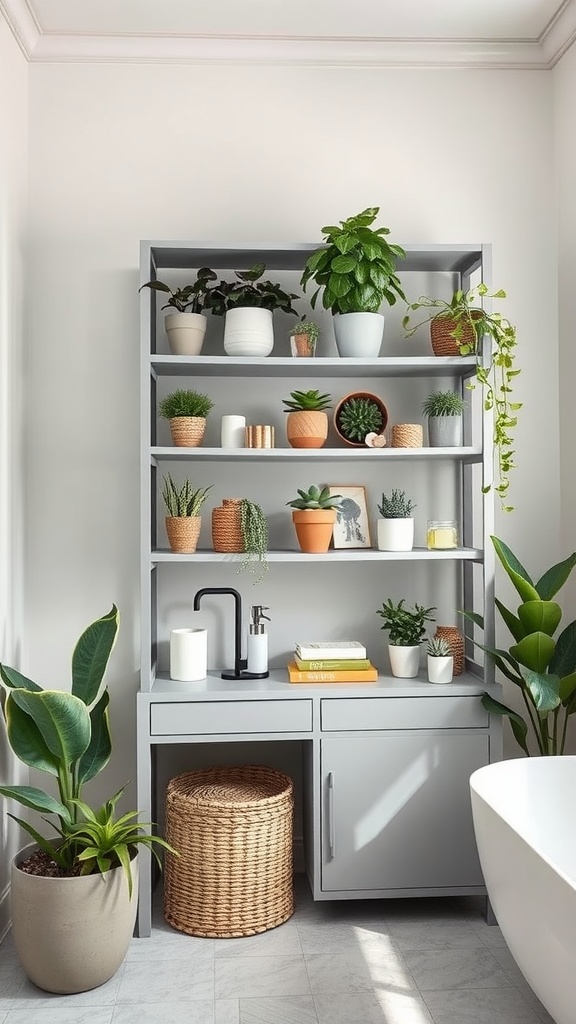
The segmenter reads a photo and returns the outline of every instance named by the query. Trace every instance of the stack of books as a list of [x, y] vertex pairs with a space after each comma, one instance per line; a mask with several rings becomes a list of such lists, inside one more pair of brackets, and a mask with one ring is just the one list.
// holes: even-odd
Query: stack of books
[[290, 683], [341, 682], [375, 682], [378, 677], [378, 670], [367, 657], [366, 648], [357, 641], [338, 641], [334, 642], [308, 642], [296, 644], [294, 657], [287, 666]]

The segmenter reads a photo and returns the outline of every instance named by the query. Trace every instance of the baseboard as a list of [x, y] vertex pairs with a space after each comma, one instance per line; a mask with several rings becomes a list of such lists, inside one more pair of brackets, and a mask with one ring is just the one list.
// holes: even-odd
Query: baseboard
[[0, 895], [0, 942], [5, 938], [11, 926], [10, 909], [10, 888], [8, 884], [4, 890]]

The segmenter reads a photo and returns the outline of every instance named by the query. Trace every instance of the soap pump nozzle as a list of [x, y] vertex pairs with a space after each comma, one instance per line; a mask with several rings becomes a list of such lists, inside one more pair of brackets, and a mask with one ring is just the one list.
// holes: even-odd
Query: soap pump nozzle
[[255, 675], [264, 677], [268, 675], [268, 638], [263, 620], [272, 621], [263, 612], [270, 609], [266, 606], [255, 605], [250, 607], [250, 621], [247, 642], [247, 670]]

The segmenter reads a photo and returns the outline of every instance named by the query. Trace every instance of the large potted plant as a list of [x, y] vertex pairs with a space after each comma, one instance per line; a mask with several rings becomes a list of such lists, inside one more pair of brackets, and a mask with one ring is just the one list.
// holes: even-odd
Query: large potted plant
[[398, 297], [406, 300], [396, 269], [398, 262], [407, 255], [399, 245], [391, 245], [386, 238], [391, 229], [385, 227], [371, 228], [379, 212], [379, 207], [365, 209], [359, 214], [339, 222], [339, 226], [327, 226], [321, 229], [326, 243], [308, 257], [301, 280], [304, 290], [311, 279], [318, 286], [310, 301], [313, 309], [321, 291], [323, 307], [332, 312], [336, 342], [340, 356], [374, 358], [379, 355], [384, 329], [384, 317], [380, 310], [384, 304], [394, 305]]
[[306, 491], [298, 489], [299, 497], [287, 503], [293, 509], [292, 517], [301, 551], [307, 553], [324, 553], [328, 551], [332, 537], [333, 529], [336, 520], [337, 510], [341, 505], [343, 496], [331, 494], [329, 488], [313, 485]]
[[286, 431], [289, 444], [294, 448], [322, 448], [328, 436], [328, 417], [325, 410], [331, 406], [331, 396], [327, 393], [321, 393], [317, 390], [297, 391], [290, 392], [290, 398], [283, 400], [287, 414]]
[[402, 678], [410, 678], [418, 676], [421, 645], [426, 633], [426, 622], [435, 621], [430, 612], [436, 611], [435, 607], [426, 608], [416, 602], [413, 609], [406, 607], [404, 598], [396, 604], [389, 598], [377, 612], [384, 620], [381, 629], [389, 630], [388, 652], [393, 675]]
[[199, 355], [203, 345], [207, 324], [207, 319], [203, 311], [207, 304], [212, 282], [217, 280], [217, 274], [206, 266], [197, 271], [196, 282], [174, 289], [165, 283], [157, 280], [147, 281], [139, 290], [146, 288], [168, 295], [168, 301], [160, 308], [175, 310], [165, 316], [164, 324], [171, 351], [174, 355], [191, 356]]
[[201, 445], [205, 432], [207, 416], [214, 404], [210, 397], [191, 389], [178, 389], [166, 396], [159, 404], [159, 412], [160, 416], [169, 420], [170, 431], [174, 446], [181, 447], [196, 447]]
[[[576, 552], [548, 570], [535, 582], [513, 552], [501, 539], [491, 537], [498, 558], [522, 601], [514, 612], [495, 597], [495, 604], [514, 642], [506, 649], [491, 648], [475, 640], [476, 645], [483, 650], [506, 679], [518, 688], [527, 716], [485, 694], [481, 703], [490, 713], [507, 717], [517, 742], [526, 754], [531, 754], [528, 743], [529, 735], [535, 741], [539, 755], [559, 755], [564, 753], [570, 716], [576, 712], [576, 621], [571, 621], [558, 633], [562, 617], [562, 608], [553, 598], [568, 579], [576, 563]], [[484, 617], [476, 613], [465, 612], [466, 617], [483, 630]]]
[[210, 292], [208, 304], [213, 315], [225, 316], [224, 347], [226, 354], [233, 356], [265, 357], [271, 353], [274, 344], [273, 311], [279, 309], [289, 314], [297, 315], [291, 300], [300, 298], [296, 294], [287, 292], [278, 284], [262, 279], [267, 267], [260, 262], [245, 271], [235, 271], [236, 281], [221, 280]]
[[[409, 312], [402, 321], [408, 337], [412, 336], [419, 327], [429, 322], [435, 354], [459, 356], [475, 355], [476, 360], [476, 379], [483, 389], [484, 409], [493, 412], [493, 436], [497, 481], [495, 488], [504, 511], [512, 511], [513, 507], [507, 504], [510, 471], [514, 466], [511, 432], [518, 422], [516, 414], [522, 403], [512, 402], [513, 382], [520, 372], [515, 366], [516, 328], [501, 313], [489, 313], [482, 304], [484, 300], [507, 298], [504, 290], [490, 293], [486, 285], [482, 284], [466, 291], [457, 290], [449, 301], [422, 296], [407, 307], [411, 311], [426, 309], [427, 315], [415, 324]], [[443, 342], [442, 347], [435, 338], [438, 331]], [[474, 384], [469, 382], [466, 387], [473, 388]]]
[[13, 860], [11, 876], [12, 929], [16, 948], [26, 974], [39, 988], [58, 993], [81, 992], [103, 984], [115, 973], [125, 957], [133, 932], [136, 910], [137, 844], [147, 844], [157, 858], [154, 843], [170, 848], [163, 840], [143, 830], [150, 824], [137, 822], [137, 811], [116, 816], [115, 807], [123, 791], [119, 791], [95, 811], [83, 799], [83, 787], [106, 767], [112, 751], [108, 717], [109, 690], [101, 684], [117, 634], [119, 618], [115, 605], [108, 614], [90, 624], [78, 639], [72, 657], [72, 692], [43, 688], [13, 668], [0, 664], [0, 684], [5, 692], [4, 712], [8, 740], [15, 755], [26, 765], [53, 777], [58, 796], [32, 786], [0, 786], [0, 794], [38, 812], [56, 834], [50, 839], [28, 822], [11, 815], [34, 840], [34, 844], [21, 850]]
[[414, 535], [414, 520], [412, 513], [415, 506], [414, 502], [406, 496], [405, 490], [393, 489], [389, 495], [382, 493], [382, 500], [378, 507], [381, 517], [377, 523], [377, 544], [379, 550], [388, 551], [411, 551], [413, 547]]
[[201, 525], [201, 509], [208, 496], [211, 485], [206, 488], [194, 488], [187, 477], [180, 487], [175, 483], [170, 473], [163, 477], [162, 495], [166, 508], [165, 526], [171, 550], [175, 553], [192, 553], [196, 551]]
[[462, 416], [465, 406], [464, 401], [461, 396], [452, 390], [434, 392], [427, 396], [422, 406], [422, 411], [428, 418], [428, 439], [430, 447], [458, 447], [462, 445]]

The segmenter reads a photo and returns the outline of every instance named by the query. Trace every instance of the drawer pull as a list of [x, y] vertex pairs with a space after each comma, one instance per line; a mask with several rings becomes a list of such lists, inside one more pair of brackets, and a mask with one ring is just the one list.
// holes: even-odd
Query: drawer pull
[[329, 845], [329, 851], [330, 859], [334, 860], [335, 854], [335, 827], [334, 804], [334, 773], [329, 771], [328, 778], [328, 823]]

